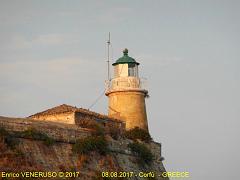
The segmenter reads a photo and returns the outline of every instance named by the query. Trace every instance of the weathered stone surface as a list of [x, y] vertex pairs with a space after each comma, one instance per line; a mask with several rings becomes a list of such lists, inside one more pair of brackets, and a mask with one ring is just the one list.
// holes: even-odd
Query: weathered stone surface
[[[57, 141], [53, 145], [49, 146], [45, 145], [43, 141], [35, 139], [17, 138], [19, 142], [16, 149], [19, 151], [9, 149], [1, 139], [0, 143], [0, 171], [78, 171], [81, 175], [79, 179], [93, 179], [93, 177], [100, 176], [102, 172], [133, 172], [137, 174], [140, 172], [153, 172], [160, 173], [165, 171], [161, 160], [161, 146], [159, 143], [151, 142], [145, 145], [150, 149], [154, 156], [154, 160], [151, 165], [146, 165], [144, 168], [137, 164], [136, 155], [132, 154], [127, 145], [133, 141], [125, 139], [118, 140], [114, 140], [108, 137], [109, 147], [111, 151], [108, 155], [104, 156], [94, 152], [88, 155], [77, 155], [72, 152], [72, 146], [76, 139], [82, 138], [91, 135], [91, 131], [80, 128], [75, 125], [57, 123], [18, 118], [12, 118], [0, 117], [0, 125], [10, 132], [17, 132], [26, 130], [30, 128], [34, 128], [49, 135]], [[143, 179], [138, 177], [130, 179]], [[155, 179], [161, 179], [159, 176]], [[23, 153], [19, 156], [19, 152]]]
[[57, 106], [47, 110], [35, 114], [28, 117], [29, 118], [33, 120], [49, 121], [54, 122], [60, 123], [71, 124], [80, 125], [82, 121], [88, 120], [89, 121], [95, 122], [100, 124], [104, 127], [110, 126], [119, 128], [121, 131], [125, 129], [125, 122], [116, 118], [112, 118], [108, 116], [91, 111], [81, 108], [79, 108], [64, 104]]
[[126, 123], [126, 129], [131, 129], [135, 127], [138, 127], [144, 129], [148, 131], [148, 126], [146, 109], [145, 102], [145, 92], [140, 90], [129, 90], [119, 91], [115, 90], [117, 91], [112, 91], [107, 94], [109, 98], [109, 116], [114, 118], [123, 119]]
[[91, 134], [92, 131], [88, 129], [78, 127], [78, 126], [74, 125], [61, 123], [51, 122], [40, 121], [23, 118], [13, 118], [1, 117], [0, 115], [0, 126], [5, 128], [5, 129], [9, 131], [20, 132], [30, 129], [34, 128], [40, 132], [45, 133], [50, 137], [54, 138], [56, 141], [69, 142], [75, 142], [77, 138], [78, 139], [85, 137]]

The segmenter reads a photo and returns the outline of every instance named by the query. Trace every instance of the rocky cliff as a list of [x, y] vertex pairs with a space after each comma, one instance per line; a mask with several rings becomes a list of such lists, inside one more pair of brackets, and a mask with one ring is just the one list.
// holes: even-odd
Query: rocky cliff
[[[139, 163], [139, 154], [133, 151], [129, 148], [129, 144], [133, 143], [133, 141], [125, 138], [122, 138], [115, 140], [108, 135], [104, 135], [109, 150], [108, 153], [101, 154], [97, 151], [92, 151], [87, 154], [85, 153], [77, 153], [73, 151], [73, 148], [79, 140], [93, 136], [92, 130], [81, 128], [75, 125], [61, 124], [62, 123], [45, 122], [21, 118], [12, 118], [0, 117], [0, 171], [2, 179], [15, 179], [14, 175], [26, 176], [27, 174], [21, 175], [21, 173], [28, 172], [37, 172], [34, 179], [49, 179], [44, 177], [43, 173], [41, 177], [38, 172], [49, 172], [56, 174], [55, 179], [66, 179], [70, 178], [74, 179], [105, 179], [110, 176], [114, 179], [145, 179], [140, 176], [146, 176], [146, 179], [164, 179], [160, 176], [165, 170], [162, 163], [161, 150], [161, 144], [151, 141], [146, 143], [139, 141], [140, 144], [142, 144], [150, 150], [153, 156], [151, 163]], [[3, 178], [3, 176], [8, 175], [8, 178]]]

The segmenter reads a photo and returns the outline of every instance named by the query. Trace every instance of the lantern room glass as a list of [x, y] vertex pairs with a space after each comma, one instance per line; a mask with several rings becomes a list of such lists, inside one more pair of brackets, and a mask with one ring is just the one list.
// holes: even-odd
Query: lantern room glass
[[138, 66], [135, 64], [128, 64], [128, 76], [138, 77]]

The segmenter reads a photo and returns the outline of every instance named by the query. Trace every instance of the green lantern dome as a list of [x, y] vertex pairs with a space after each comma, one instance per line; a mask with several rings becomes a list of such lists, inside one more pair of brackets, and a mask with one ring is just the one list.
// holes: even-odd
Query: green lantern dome
[[116, 62], [112, 64], [114, 66], [120, 64], [135, 64], [139, 65], [139, 63], [135, 61], [135, 59], [129, 56], [128, 55], [128, 49], [124, 49], [123, 52], [123, 56], [116, 61]]

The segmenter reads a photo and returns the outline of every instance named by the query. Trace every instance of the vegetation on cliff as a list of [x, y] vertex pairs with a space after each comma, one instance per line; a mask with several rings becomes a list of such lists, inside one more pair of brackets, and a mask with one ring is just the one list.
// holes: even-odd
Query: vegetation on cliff
[[89, 129], [93, 130], [92, 135], [97, 136], [103, 136], [105, 134], [109, 134], [113, 139], [118, 140], [121, 136], [122, 134], [120, 128], [113, 124], [106, 124], [104, 125], [91, 120], [91, 119], [86, 118], [86, 119], [80, 121], [78, 124], [80, 127]]
[[146, 142], [148, 142], [152, 140], [151, 136], [150, 136], [149, 132], [148, 132], [145, 130], [138, 127], [135, 127], [135, 128], [125, 131], [124, 136], [127, 138], [135, 141], [136, 140], [140, 140]]
[[28, 138], [38, 140], [44, 141], [44, 144], [48, 146], [52, 145], [55, 141], [54, 139], [50, 137], [46, 134], [38, 131], [37, 130], [32, 128], [30, 129], [24, 130], [26, 131], [10, 133], [7, 131], [2, 127], [0, 127], [0, 136], [3, 137], [6, 144], [13, 149], [15, 148], [15, 147], [19, 142], [19, 141], [16, 137]]
[[[145, 171], [158, 171], [162, 162], [154, 161], [159, 159], [159, 148], [158, 144], [151, 141], [150, 135], [143, 131], [138, 129], [130, 130], [126, 132], [121, 131], [115, 126], [108, 127], [105, 123], [97, 123], [97, 125], [85, 125], [88, 130], [79, 128], [71, 125], [66, 125], [35, 121], [18, 119], [3, 119], [2, 122], [0, 116], [0, 171], [8, 171], [13, 172], [26, 171], [77, 171], [81, 172], [81, 179], [89, 179], [98, 178], [102, 179], [102, 172]], [[48, 139], [53, 142], [52, 146], [45, 146]]]
[[131, 151], [138, 156], [138, 162], [141, 164], [139, 165], [149, 164], [153, 161], [153, 154], [151, 152], [144, 144], [136, 142], [134, 142], [129, 144], [128, 143], [128, 147], [132, 150]]
[[14, 172], [27, 170], [32, 171], [40, 170], [43, 168], [39, 165], [35, 164], [32, 163], [31, 157], [26, 157], [24, 153], [19, 147], [20, 142], [19, 138], [15, 137], [13, 133], [11, 133], [4, 128], [2, 127], [0, 127], [0, 172], [2, 171], [6, 171]]
[[44, 144], [49, 146], [53, 144], [54, 144], [55, 140], [47, 135], [47, 134], [40, 132], [33, 128], [31, 128], [22, 132], [18, 132], [18, 135], [21, 137], [25, 138], [29, 138], [33, 139], [40, 140], [44, 141]]
[[87, 119], [82, 120], [79, 122], [78, 123], [78, 124], [80, 127], [89, 129], [93, 130], [92, 135], [96, 136], [100, 136], [104, 134], [104, 129], [101, 125], [96, 122], [91, 120], [92, 119], [85, 118]]
[[87, 138], [77, 140], [75, 144], [74, 144], [72, 149], [73, 151], [74, 152], [80, 154], [88, 154], [93, 151], [95, 151], [102, 155], [106, 155], [109, 151], [108, 146], [108, 144], [106, 140], [103, 136], [88, 136], [90, 137], [85, 137]]
[[0, 127], [0, 137], [2, 140], [9, 148], [14, 149], [15, 149], [16, 145], [20, 144], [19, 143], [19, 140], [16, 138], [2, 127]]

